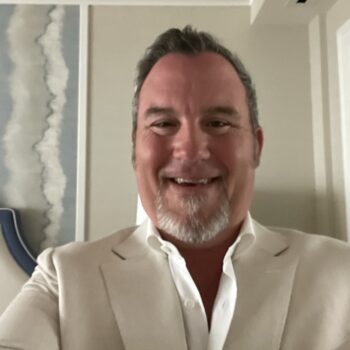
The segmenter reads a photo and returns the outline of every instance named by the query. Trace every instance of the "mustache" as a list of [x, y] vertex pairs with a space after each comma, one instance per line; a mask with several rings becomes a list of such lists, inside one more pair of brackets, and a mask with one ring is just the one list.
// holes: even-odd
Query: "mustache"
[[223, 176], [226, 172], [223, 167], [219, 165], [214, 161], [208, 160], [204, 161], [200, 160], [173, 160], [159, 171], [159, 178], [181, 177], [196, 178], [206, 177], [210, 178]]

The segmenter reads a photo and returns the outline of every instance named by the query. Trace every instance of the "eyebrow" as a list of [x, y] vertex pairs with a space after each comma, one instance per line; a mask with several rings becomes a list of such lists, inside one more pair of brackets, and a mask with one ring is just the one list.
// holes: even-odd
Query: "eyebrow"
[[240, 117], [240, 115], [236, 109], [232, 107], [228, 106], [213, 106], [215, 107], [210, 107], [204, 110], [203, 113], [205, 116], [219, 114], [227, 116], [233, 119], [239, 119]]
[[[214, 107], [210, 107], [203, 110], [202, 115], [207, 116], [219, 114], [227, 116], [233, 119], [239, 119], [240, 115], [236, 109], [232, 107], [228, 106], [212, 106]], [[171, 107], [166, 107], [152, 106], [148, 108], [147, 108], [145, 112], [145, 116], [147, 117], [156, 116], [168, 116], [173, 117], [177, 115], [176, 111]]]
[[175, 116], [176, 114], [175, 110], [173, 108], [169, 107], [164, 107], [152, 106], [148, 108], [147, 109], [145, 112], [146, 117], [161, 115], [171, 116]]

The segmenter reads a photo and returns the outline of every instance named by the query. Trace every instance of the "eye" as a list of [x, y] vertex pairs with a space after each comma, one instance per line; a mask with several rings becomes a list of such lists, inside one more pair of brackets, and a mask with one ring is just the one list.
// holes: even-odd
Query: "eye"
[[210, 127], [218, 128], [227, 127], [225, 126], [230, 126], [230, 123], [229, 123], [225, 121], [217, 120], [213, 120], [208, 123]]
[[229, 122], [225, 120], [214, 119], [206, 122], [205, 126], [211, 134], [222, 134], [227, 132], [233, 125]]
[[169, 135], [175, 133], [178, 127], [178, 122], [174, 120], [157, 120], [150, 125], [151, 130], [156, 133], [160, 135]]

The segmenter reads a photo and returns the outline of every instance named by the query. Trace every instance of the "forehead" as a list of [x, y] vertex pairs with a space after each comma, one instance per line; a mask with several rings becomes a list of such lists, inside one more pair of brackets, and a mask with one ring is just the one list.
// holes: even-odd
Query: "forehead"
[[203, 52], [196, 54], [174, 53], [167, 54], [159, 59], [151, 69], [150, 73], [160, 73], [164, 70], [166, 71], [170, 68], [181, 70], [200, 71], [206, 68], [206, 70], [209, 68], [218, 71], [224, 69], [230, 71], [234, 69], [230, 62], [220, 55], [216, 53], [212, 52]]
[[149, 93], [175, 93], [177, 89], [185, 93], [199, 92], [202, 94], [206, 92], [210, 95], [218, 95], [218, 89], [221, 94], [225, 93], [234, 95], [237, 97], [245, 97], [245, 89], [234, 67], [221, 55], [211, 52], [206, 52], [198, 54], [191, 55], [176, 53], [168, 54], [159, 59], [146, 78], [141, 89], [140, 96], [140, 101], [144, 95], [149, 95]]

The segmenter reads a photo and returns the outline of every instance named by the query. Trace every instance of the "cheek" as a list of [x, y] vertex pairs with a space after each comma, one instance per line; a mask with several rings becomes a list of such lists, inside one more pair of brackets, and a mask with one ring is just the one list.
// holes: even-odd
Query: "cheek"
[[244, 164], [251, 164], [253, 157], [253, 151], [252, 142], [244, 137], [238, 134], [233, 137], [222, 138], [221, 140], [217, 141], [211, 145], [212, 153], [213, 157], [221, 161], [228, 169], [235, 168], [239, 170], [239, 166], [244, 167]]
[[135, 141], [135, 171], [138, 190], [144, 208], [150, 218], [156, 223], [156, 217], [155, 202], [159, 189], [159, 171], [166, 161], [167, 155], [165, 144], [152, 135], [146, 135], [141, 132], [137, 136]]
[[158, 136], [144, 132], [140, 132], [136, 139], [135, 150], [135, 167], [139, 189], [142, 187], [144, 191], [151, 192], [153, 193], [158, 191], [159, 181], [159, 172], [169, 159], [169, 154], [167, 144]]
[[252, 140], [242, 137], [237, 136], [236, 138], [231, 138], [224, 143], [216, 145], [213, 157], [221, 163], [225, 169], [226, 173], [226, 181], [227, 190], [231, 193], [234, 191], [244, 191], [245, 188], [250, 186], [250, 184], [253, 180], [255, 170], [254, 151]]
[[157, 167], [161, 165], [163, 157], [165, 158], [166, 151], [166, 147], [160, 138], [153, 135], [140, 135], [136, 138], [135, 153], [136, 166], [140, 166], [145, 167], [144, 171], [153, 170]]

